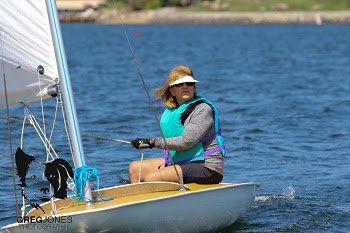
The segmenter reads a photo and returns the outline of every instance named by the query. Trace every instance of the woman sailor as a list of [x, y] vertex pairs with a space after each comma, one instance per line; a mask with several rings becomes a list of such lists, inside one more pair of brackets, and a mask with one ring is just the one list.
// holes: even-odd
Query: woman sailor
[[[155, 96], [165, 104], [166, 108], [161, 117], [160, 124], [164, 137], [156, 138], [136, 138], [131, 142], [134, 147], [138, 149], [143, 148], [159, 148], [163, 149], [163, 158], [155, 158], [142, 161], [141, 175], [139, 174], [141, 161], [132, 161], [129, 167], [129, 177], [130, 183], [140, 182], [162, 181], [179, 182], [178, 174], [183, 176], [184, 183], [191, 183], [210, 184], [221, 183], [223, 176], [223, 157], [225, 153], [225, 149], [221, 135], [217, 110], [213, 103], [206, 99], [196, 95], [196, 81], [191, 69], [182, 65], [174, 67], [170, 72], [165, 85], [156, 90]], [[173, 166], [177, 166], [175, 170]]]

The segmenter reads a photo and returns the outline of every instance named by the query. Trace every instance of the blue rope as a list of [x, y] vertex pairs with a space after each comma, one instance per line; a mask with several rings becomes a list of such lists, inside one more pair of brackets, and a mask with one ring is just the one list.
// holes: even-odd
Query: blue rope
[[75, 185], [75, 189], [71, 195], [71, 196], [76, 195], [75, 199], [71, 197], [71, 199], [81, 201], [84, 199], [91, 201], [93, 201], [86, 197], [85, 198], [84, 191], [86, 186], [86, 182], [90, 179], [92, 178], [96, 178], [97, 180], [97, 190], [98, 194], [101, 199], [101, 200], [106, 201], [111, 200], [111, 198], [103, 199], [99, 189], [99, 179], [98, 170], [95, 168], [87, 166], [81, 166], [81, 167], [73, 169], [74, 173], [74, 177], [73, 181]]

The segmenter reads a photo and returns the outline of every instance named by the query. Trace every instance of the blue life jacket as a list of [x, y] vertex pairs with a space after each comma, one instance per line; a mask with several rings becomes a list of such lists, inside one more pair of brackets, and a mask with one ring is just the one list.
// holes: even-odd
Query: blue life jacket
[[[182, 164], [190, 162], [205, 160], [203, 159], [215, 152], [220, 151], [223, 156], [226, 154], [224, 143], [221, 133], [219, 122], [217, 109], [211, 101], [199, 96], [194, 99], [182, 104], [182, 105], [177, 108], [167, 108], [163, 113], [160, 121], [160, 125], [163, 132], [165, 138], [177, 137], [182, 135], [185, 128], [184, 123], [185, 120], [183, 116], [190, 105], [202, 103], [208, 104], [211, 108], [213, 112], [214, 124], [214, 134], [207, 136], [203, 138], [197, 143], [194, 146], [183, 151], [166, 150], [165, 149], [163, 153], [166, 165], [170, 165], [171, 161], [169, 157], [169, 153], [175, 164]], [[203, 143], [215, 139], [217, 140], [218, 146], [208, 151], [204, 151]]]

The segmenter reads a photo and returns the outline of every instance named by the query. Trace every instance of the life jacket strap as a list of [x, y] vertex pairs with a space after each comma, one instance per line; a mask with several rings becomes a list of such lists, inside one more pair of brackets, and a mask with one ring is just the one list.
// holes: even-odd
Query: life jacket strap
[[[206, 151], [200, 155], [195, 157], [195, 158], [184, 160], [176, 162], [176, 164], [184, 164], [189, 162], [194, 159], [203, 158], [204, 158], [211, 155], [212, 154], [218, 151], [222, 151], [225, 150], [225, 146], [223, 145], [224, 146], [219, 146], [211, 149], [207, 151]], [[166, 167], [172, 164], [171, 163], [171, 162], [168, 151], [167, 150], [163, 150], [163, 155]]]
[[221, 132], [217, 132], [219, 133], [215, 133], [204, 137], [201, 141], [201, 142], [205, 143], [203, 142], [207, 142], [216, 138], [220, 136], [221, 136]]
[[218, 151], [225, 150], [225, 146], [223, 145], [221, 146], [219, 146], [211, 149], [207, 151], [206, 151], [202, 154], [195, 158], [202, 157], [206, 157]]
[[165, 163], [165, 167], [169, 166], [170, 164], [171, 166], [171, 161], [169, 155], [169, 151], [165, 149], [163, 149], [163, 155]]

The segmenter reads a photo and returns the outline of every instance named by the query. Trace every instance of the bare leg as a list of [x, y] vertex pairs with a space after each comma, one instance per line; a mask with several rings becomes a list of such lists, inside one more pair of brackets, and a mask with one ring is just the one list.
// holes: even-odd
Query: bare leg
[[[163, 167], [149, 174], [145, 177], [144, 181], [150, 182], [155, 181], [164, 181], [175, 182], [179, 183], [179, 179], [174, 167], [175, 166], [171, 166], [165, 167], [163, 165]], [[182, 170], [180, 166], [176, 165], [175, 164], [178, 173], [181, 177], [182, 175]]]
[[[141, 178], [141, 182], [164, 181], [175, 182], [179, 182], [179, 180], [175, 170], [173, 166], [165, 167], [164, 166], [164, 159], [162, 158], [156, 158], [154, 159], [144, 160], [142, 163]], [[138, 182], [140, 169], [140, 161], [134, 161], [130, 164], [129, 169], [129, 179], [130, 183], [134, 183]], [[176, 165], [177, 170], [180, 176], [181, 174], [182, 176], [182, 171], [180, 167]]]
[[[143, 160], [142, 164], [141, 173], [141, 181], [144, 181], [144, 177], [148, 175], [147, 174], [151, 173], [157, 170], [160, 165], [162, 165], [163, 162], [164, 164], [164, 159], [162, 158], [157, 158], [153, 159]], [[134, 183], [138, 182], [140, 170], [140, 167], [141, 161], [134, 161], [130, 163], [129, 168], [129, 179], [130, 183]]]

